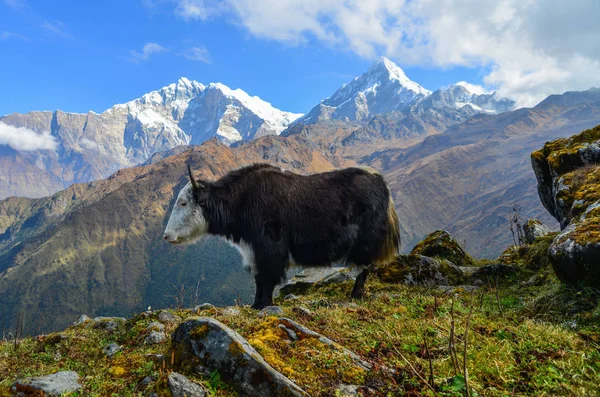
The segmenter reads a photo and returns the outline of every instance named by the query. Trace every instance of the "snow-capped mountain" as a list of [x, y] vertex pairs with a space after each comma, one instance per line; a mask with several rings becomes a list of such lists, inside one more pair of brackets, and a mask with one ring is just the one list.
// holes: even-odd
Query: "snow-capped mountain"
[[[145, 161], [156, 152], [168, 150], [179, 145], [198, 144], [215, 137], [227, 144], [271, 134], [279, 134], [293, 121], [301, 115], [279, 110], [256, 96], [251, 96], [240, 89], [232, 89], [220, 83], [203, 84], [183, 78], [176, 82], [126, 103], [116, 105], [101, 113], [90, 112], [86, 114], [46, 111], [7, 115], [0, 118], [0, 122], [15, 127], [24, 127], [39, 133], [50, 133], [58, 143], [55, 150], [17, 151], [11, 155], [40, 170], [48, 180], [59, 181], [46, 189], [36, 190], [26, 182], [27, 178], [18, 178], [19, 170], [14, 169], [0, 171], [0, 198], [9, 195], [43, 196], [77, 182], [85, 182], [106, 177], [121, 168], [135, 165]], [[22, 179], [22, 184], [15, 182]]]
[[322, 120], [333, 119], [349, 121], [359, 121], [364, 120], [375, 114], [381, 114], [392, 111], [406, 109], [419, 100], [431, 94], [431, 92], [408, 78], [402, 69], [387, 58], [383, 57], [366, 72], [340, 88], [330, 97], [322, 101], [303, 117], [296, 121], [307, 124]]
[[419, 106], [434, 108], [442, 108], [446, 107], [450, 108], [459, 109], [469, 105], [475, 113], [484, 113], [495, 114], [504, 112], [514, 110], [515, 106], [515, 101], [507, 98], [499, 97], [495, 92], [485, 93], [478, 93], [471, 91], [469, 86], [462, 81], [451, 86], [439, 89], [419, 102]]
[[[347, 121], [365, 121], [376, 115], [383, 114], [393, 111], [398, 111], [405, 114], [412, 113], [421, 113], [425, 110], [448, 109], [458, 110], [468, 105], [470, 109], [462, 109], [461, 114], [492, 113], [499, 113], [515, 109], [515, 102], [509, 99], [498, 97], [496, 93], [484, 93], [472, 92], [468, 83], [458, 83], [445, 88], [439, 89], [432, 93], [407, 77], [403, 70], [387, 58], [383, 57], [363, 74], [349, 83], [342, 86], [330, 97], [322, 101], [303, 117], [297, 119], [295, 123], [311, 124], [321, 121], [333, 119]], [[420, 107], [415, 111], [414, 107]]]

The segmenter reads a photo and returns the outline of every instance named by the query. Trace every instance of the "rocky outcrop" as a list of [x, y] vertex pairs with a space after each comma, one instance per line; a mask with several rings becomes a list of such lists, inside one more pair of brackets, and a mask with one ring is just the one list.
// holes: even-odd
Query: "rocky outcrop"
[[430, 287], [441, 285], [458, 285], [465, 281], [465, 276], [460, 268], [447, 260], [441, 259], [434, 259], [421, 255], [412, 254], [397, 256], [396, 260], [388, 265], [376, 268], [376, 273], [383, 282], [400, 283], [411, 285], [418, 285]]
[[324, 286], [329, 284], [342, 282], [350, 280], [354, 280], [362, 269], [355, 267], [322, 267], [318, 268], [307, 268], [298, 273], [291, 278], [275, 292], [281, 296], [286, 296], [290, 294], [305, 293], [310, 287], [314, 287]]
[[73, 371], [61, 371], [50, 375], [26, 379], [17, 381], [13, 388], [13, 391], [16, 396], [35, 395], [59, 396], [68, 393], [76, 392], [82, 387], [79, 381], [79, 375]]
[[431, 233], [415, 246], [410, 254], [426, 256], [432, 258], [439, 258], [447, 260], [457, 266], [469, 266], [473, 265], [473, 260], [465, 251], [454, 237], [449, 232], [440, 229]]
[[545, 144], [543, 148], [531, 154], [532, 164], [538, 183], [538, 192], [543, 205], [560, 223], [561, 231], [551, 244], [548, 252], [556, 274], [563, 282], [573, 285], [585, 285], [600, 288], [600, 125], [567, 139], [559, 139]]
[[258, 396], [306, 396], [305, 392], [293, 382], [271, 367], [255, 349], [242, 337], [237, 333], [218, 321], [208, 317], [202, 317], [188, 321], [178, 327], [172, 337], [175, 365], [183, 369], [197, 363], [212, 370], [217, 370], [223, 379], [229, 382], [241, 395]]
[[527, 220], [527, 222], [523, 225], [523, 229], [525, 237], [525, 242], [528, 244], [533, 244], [536, 238], [543, 237], [547, 235], [552, 232], [551, 229], [544, 225], [538, 220], [534, 218]]

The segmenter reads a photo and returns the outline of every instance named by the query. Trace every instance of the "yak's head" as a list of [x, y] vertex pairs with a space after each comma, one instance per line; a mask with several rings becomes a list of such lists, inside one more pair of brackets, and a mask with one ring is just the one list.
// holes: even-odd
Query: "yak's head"
[[172, 244], [184, 244], [193, 242], [208, 232], [208, 223], [201, 204], [205, 199], [208, 187], [207, 183], [195, 180], [192, 174], [191, 169], [188, 164], [188, 170], [190, 181], [180, 191], [174, 205], [163, 236], [164, 240]]

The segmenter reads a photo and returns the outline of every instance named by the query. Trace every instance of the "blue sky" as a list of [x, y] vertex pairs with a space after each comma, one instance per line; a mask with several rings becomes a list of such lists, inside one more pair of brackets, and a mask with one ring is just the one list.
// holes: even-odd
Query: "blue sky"
[[[511, 7], [520, 7], [517, 2], [505, 0], [491, 23], [484, 17], [465, 34], [460, 18], [473, 20], [472, 9], [456, 7], [445, 11], [456, 13], [458, 23], [441, 32], [434, 13], [417, 6], [420, 1], [377, 0], [367, 9], [363, 3], [350, 7], [339, 0], [283, 0], [279, 2], [239, 0], [193, 0], [69, 1], [0, 0], [0, 114], [34, 110], [101, 111], [173, 82], [183, 76], [205, 83], [220, 82], [258, 96], [281, 109], [294, 112], [305, 112], [344, 83], [363, 72], [381, 55], [387, 56], [404, 69], [409, 77], [430, 90], [462, 80], [499, 89], [501, 93], [532, 103], [551, 92], [588, 88], [596, 83], [599, 69], [594, 32], [587, 33], [583, 45], [564, 42], [564, 47], [577, 52], [579, 61], [575, 64], [560, 63], [565, 50], [554, 43], [541, 53], [544, 62], [535, 63], [540, 55], [529, 57], [533, 47], [540, 48], [539, 30], [516, 33], [523, 43], [510, 39], [503, 14]], [[495, 1], [483, 9], [488, 13], [499, 3]], [[586, 72], [574, 78], [569, 68]], [[496, 31], [487, 26], [496, 20], [500, 21]]]

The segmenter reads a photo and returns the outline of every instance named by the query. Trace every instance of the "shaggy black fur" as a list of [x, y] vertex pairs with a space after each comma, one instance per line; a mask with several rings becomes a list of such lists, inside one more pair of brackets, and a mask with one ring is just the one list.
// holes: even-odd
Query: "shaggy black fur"
[[[223, 236], [237, 244], [242, 240], [253, 247], [255, 259], [255, 271], [256, 293], [253, 308], [261, 308], [272, 305], [272, 295], [274, 287], [283, 280], [290, 259], [300, 266], [328, 266], [336, 262], [366, 266], [392, 260], [400, 245], [397, 219], [389, 191], [381, 175], [361, 168], [351, 168], [306, 176], [293, 173], [265, 164], [257, 164], [233, 171], [215, 182], [199, 181], [199, 187], [194, 189], [194, 199], [202, 208], [209, 225], [208, 233]], [[357, 279], [351, 296], [357, 298], [362, 297], [368, 272], [368, 267]]]

